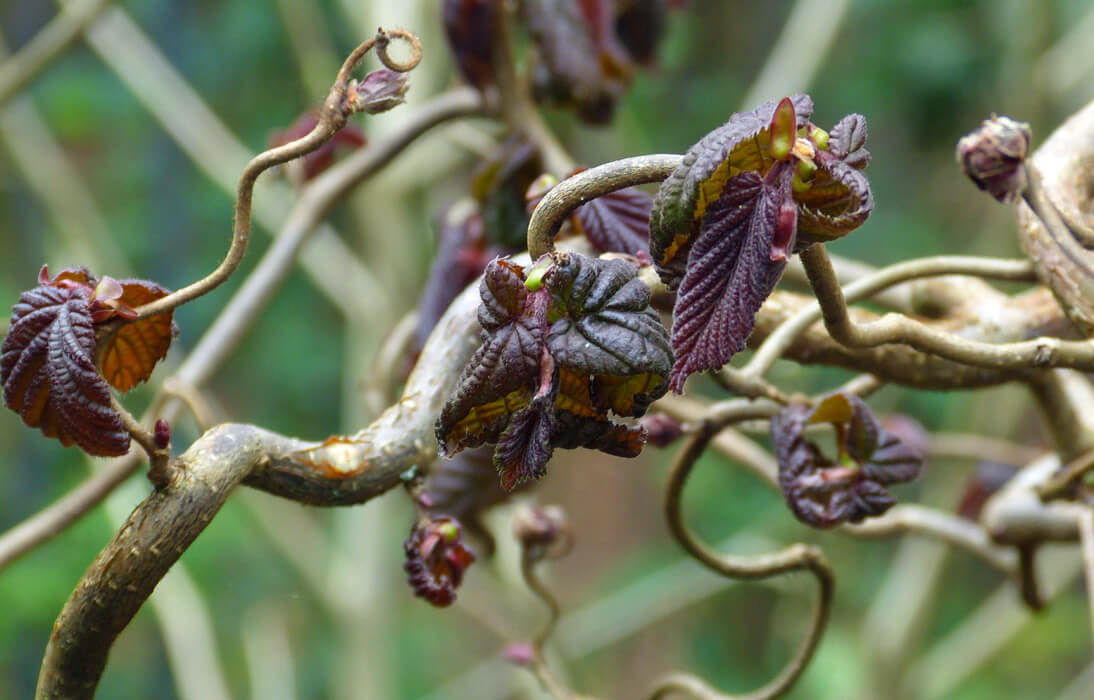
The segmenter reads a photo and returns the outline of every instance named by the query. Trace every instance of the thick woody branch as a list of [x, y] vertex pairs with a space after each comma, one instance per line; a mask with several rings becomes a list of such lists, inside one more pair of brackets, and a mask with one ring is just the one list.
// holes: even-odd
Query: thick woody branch
[[872, 347], [894, 343], [906, 344], [924, 352], [967, 365], [992, 369], [1017, 370], [1025, 368], [1041, 368], [1063, 367], [1094, 371], [1094, 341], [1068, 341], [1051, 337], [997, 344], [971, 340], [941, 330], [899, 314], [888, 314], [877, 320], [866, 324], [855, 323], [851, 318], [841, 289], [823, 245], [814, 245], [800, 254], [823, 314], [825, 325], [832, 337], [842, 344], [854, 347]]

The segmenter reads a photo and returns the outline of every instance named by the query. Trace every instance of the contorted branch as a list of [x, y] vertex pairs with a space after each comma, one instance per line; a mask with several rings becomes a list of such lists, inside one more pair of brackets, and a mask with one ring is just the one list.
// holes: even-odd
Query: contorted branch
[[528, 251], [533, 261], [554, 250], [554, 238], [565, 219], [576, 207], [588, 201], [620, 189], [641, 184], [659, 182], [665, 179], [679, 163], [681, 159], [680, 155], [658, 154], [629, 158], [615, 161], [580, 172], [562, 181], [550, 190], [533, 211], [527, 233]]
[[[711, 422], [705, 421], [687, 443], [675, 460], [669, 478], [665, 499], [665, 514], [672, 534], [689, 553], [710, 569], [727, 577], [749, 580], [757, 580], [784, 573], [806, 569], [816, 577], [818, 585], [818, 599], [811, 617], [809, 631], [795, 656], [778, 676], [761, 689], [742, 697], [751, 700], [764, 700], [782, 695], [795, 683], [808, 664], [823, 634], [830, 611], [835, 582], [831, 568], [818, 548], [800, 544], [793, 545], [779, 552], [747, 558], [729, 557], [711, 550], [694, 535], [683, 521], [681, 498], [685, 483], [694, 465], [719, 430]], [[702, 699], [728, 698], [693, 677], [675, 673], [661, 682], [650, 697], [655, 700], [675, 691], [685, 692]], [[750, 406], [741, 406], [733, 417], [738, 421], [766, 415], [767, 411], [762, 409], [754, 413]]]
[[[356, 65], [367, 52], [376, 47], [383, 63], [390, 69], [405, 72], [416, 66], [422, 54], [419, 40], [412, 33], [399, 29], [386, 31], [381, 28], [375, 36], [362, 43], [346, 59], [320, 111], [317, 125], [305, 136], [282, 146], [265, 151], [251, 160], [245, 168], [239, 182], [235, 208], [235, 221], [232, 240], [228, 253], [215, 270], [200, 280], [137, 309], [138, 318], [144, 318], [168, 311], [209, 292], [230, 277], [239, 265], [246, 251], [250, 239], [253, 190], [258, 177], [268, 169], [313, 151], [334, 136], [357, 109], [350, 93], [349, 75]], [[413, 56], [405, 63], [394, 62], [385, 51], [391, 37], [400, 37], [411, 45]]]

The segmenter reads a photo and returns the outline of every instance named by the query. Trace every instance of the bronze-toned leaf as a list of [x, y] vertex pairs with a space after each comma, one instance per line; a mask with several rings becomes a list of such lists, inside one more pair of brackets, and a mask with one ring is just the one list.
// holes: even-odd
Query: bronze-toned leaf
[[[166, 312], [148, 318], [124, 324], [112, 337], [105, 339], [102, 350], [101, 371], [107, 382], [116, 389], [124, 393], [148, 379], [158, 362], [164, 358], [178, 330], [173, 321], [173, 312]], [[130, 307], [135, 308], [166, 296], [169, 292], [166, 288], [148, 281], [136, 279], [119, 280], [123, 290], [121, 301]]]

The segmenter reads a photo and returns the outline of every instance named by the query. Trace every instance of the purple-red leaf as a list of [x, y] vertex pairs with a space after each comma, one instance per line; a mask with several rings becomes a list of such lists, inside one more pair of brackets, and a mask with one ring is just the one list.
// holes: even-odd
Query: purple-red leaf
[[674, 314], [672, 342], [676, 360], [672, 371], [671, 384], [672, 391], [681, 392], [687, 377], [695, 371], [720, 368], [743, 347], [753, 328], [755, 314], [773, 289], [786, 265], [785, 259], [773, 260], [772, 250], [780, 206], [789, 196], [789, 180], [777, 189], [752, 172], [744, 172], [728, 181], [722, 197], [708, 207], [701, 225], [701, 232], [691, 251], [687, 270], [678, 294]]
[[554, 447], [587, 447], [622, 456], [634, 456], [642, 449], [644, 430], [613, 423], [608, 413], [636, 417], [665, 392], [672, 357], [668, 334], [649, 305], [649, 288], [636, 277], [636, 267], [623, 260], [604, 261], [573, 254], [544, 257], [530, 273], [499, 259], [488, 265], [480, 290], [483, 302], [478, 312], [484, 343], [470, 360], [455, 391], [442, 410], [435, 430], [443, 454], [452, 455], [465, 447], [496, 443], [494, 460], [506, 490], [543, 474]]
[[458, 521], [446, 516], [436, 516], [415, 525], [404, 544], [405, 558], [404, 569], [407, 573], [408, 581], [416, 596], [421, 597], [437, 607], [446, 607], [456, 599], [456, 590], [462, 582], [465, 570], [475, 561], [475, 555], [462, 541], [462, 530]]
[[22, 294], [14, 309], [8, 334], [0, 348], [0, 379], [3, 383], [5, 405], [19, 414], [27, 426], [40, 428], [47, 437], [57, 437], [65, 447], [74, 443], [90, 454], [100, 456], [120, 456], [128, 451], [130, 440], [118, 414], [112, 407], [109, 386], [96, 370], [94, 360], [96, 337], [88, 286], [76, 283], [37, 287]]
[[443, 22], [446, 35], [458, 68], [466, 80], [479, 90], [483, 90], [494, 82], [493, 46], [500, 19], [500, 0], [443, 0]]
[[[924, 461], [922, 455], [895, 435], [884, 431], [880, 423], [861, 399], [851, 394], [833, 394], [812, 407], [800, 403], [788, 406], [772, 419], [771, 430], [779, 472], [779, 482], [789, 506], [798, 519], [814, 527], [827, 528], [843, 522], [858, 522], [865, 518], [882, 514], [896, 502], [884, 486], [913, 480], [921, 473]], [[826, 458], [817, 446], [804, 438], [808, 424], [830, 422], [835, 428], [840, 455], [838, 463]]]
[[574, 211], [575, 230], [586, 237], [598, 252], [619, 252], [642, 257], [648, 255], [649, 241], [649, 221], [653, 200], [651, 196], [636, 188], [625, 188], [591, 200]]

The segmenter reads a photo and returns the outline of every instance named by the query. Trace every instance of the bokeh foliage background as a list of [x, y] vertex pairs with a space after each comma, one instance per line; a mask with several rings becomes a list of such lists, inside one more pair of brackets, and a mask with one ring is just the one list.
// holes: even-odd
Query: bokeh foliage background
[[[245, 158], [324, 95], [343, 54], [378, 25], [401, 25], [421, 34], [428, 54], [411, 79], [410, 105], [363, 124], [371, 140], [381, 140], [414, 104], [456, 82], [441, 32], [437, 0], [317, 0], [156, 2], [131, 0], [119, 3], [146, 44], [102, 40], [75, 44], [0, 113], [0, 298], [13, 302], [42, 266], [90, 265], [97, 274], [147, 277], [175, 289], [211, 270], [228, 245], [235, 180]], [[957, 138], [994, 111], [1031, 122], [1036, 142], [1094, 93], [1094, 12], [1085, 0], [776, 1], [690, 0], [671, 20], [656, 70], [639, 75], [610, 129], [593, 129], [556, 110], [547, 115], [580, 161], [590, 164], [646, 152], [681, 152], [745, 103], [787, 26], [791, 68], [773, 76], [772, 88], [809, 90], [823, 126], [854, 110], [868, 118], [876, 210], [866, 226], [833, 246], [834, 252], [877, 265], [934, 253], [1018, 254], [1012, 215], [962, 179], [951, 155]], [[99, 694], [105, 698], [261, 698], [535, 697], [535, 685], [497, 659], [504, 642], [531, 636], [544, 613], [519, 582], [505, 511], [495, 517], [501, 551], [472, 568], [456, 608], [439, 612], [412, 598], [403, 582], [401, 545], [412, 514], [398, 494], [356, 509], [319, 511], [239, 492], [191, 549], [116, 644]], [[1094, 695], [1087, 616], [1073, 549], [1043, 561], [1049, 579], [1062, 580], [1063, 593], [1035, 619], [1021, 610], [1016, 592], [980, 563], [922, 541], [867, 542], [805, 531], [767, 488], [732, 466], [708, 455], [687, 492], [690, 519], [706, 537], [747, 553], [798, 540], [822, 543], [839, 574], [833, 623], [793, 698], [1076, 698]], [[578, 535], [578, 548], [550, 573], [568, 613], [557, 647], [578, 689], [615, 697], [636, 697], [658, 674], [688, 668], [730, 691], [746, 691], [777, 673], [802, 633], [814, 586], [802, 576], [762, 585], [729, 585], [683, 559], [662, 525], [659, 496], [669, 455], [651, 449], [639, 460], [624, 461], [584, 452], [555, 458], [539, 499], [565, 505]], [[370, 295], [334, 306], [308, 274], [297, 269], [211, 387], [218, 415], [311, 439], [357, 428], [370, 416], [363, 395], [377, 347], [394, 323], [416, 303], [435, 246], [435, 213], [468, 190], [467, 175], [499, 129], [482, 119], [434, 130], [353, 195], [330, 219], [339, 236], [366, 264]], [[53, 619], [90, 560], [149, 486], [138, 478], [68, 531], [0, 572], [0, 697], [30, 697]], [[79, 483], [89, 464], [75, 449], [61, 449], [5, 412], [0, 415], [0, 529], [10, 528]], [[1021, 389], [946, 394], [885, 389], [870, 402], [880, 412], [904, 412], [934, 431], [973, 431], [1041, 445], [1044, 434]], [[267, 246], [269, 236], [258, 235], [240, 273], [221, 289], [179, 310], [175, 362], [194, 343]], [[976, 464], [939, 461], [901, 497], [953, 509]], [[57, 10], [51, 2], [0, 2], [0, 36], [7, 52], [24, 44]], [[803, 391], [823, 390], [849, 374], [779, 365], [776, 379]], [[186, 94], [165, 78], [164, 65], [176, 71], [237, 140], [212, 133]], [[819, 8], [839, 24], [830, 47], [815, 45], [816, 23], [787, 24], [787, 18]], [[286, 188], [256, 194], [274, 224], [287, 210]], [[314, 267], [333, 288], [357, 289], [334, 259]], [[175, 426], [175, 446], [189, 444], [197, 428], [186, 419]], [[128, 402], [139, 410], [151, 394], [142, 388]]]

